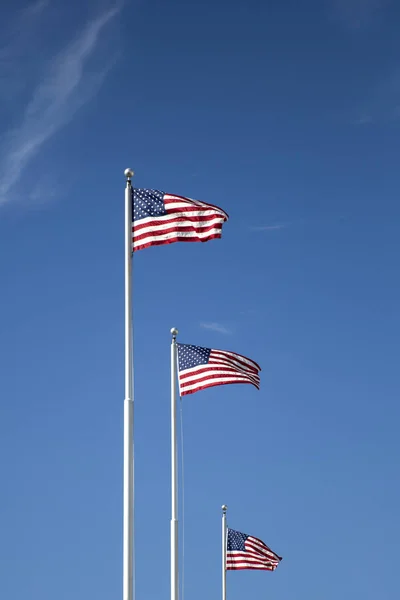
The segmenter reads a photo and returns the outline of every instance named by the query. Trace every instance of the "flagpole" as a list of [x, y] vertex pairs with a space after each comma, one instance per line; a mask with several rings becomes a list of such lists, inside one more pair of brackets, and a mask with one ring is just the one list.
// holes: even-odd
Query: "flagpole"
[[177, 436], [176, 419], [177, 389], [177, 349], [176, 338], [178, 331], [175, 327], [170, 330], [172, 335], [171, 352], [171, 525], [170, 534], [171, 538], [170, 561], [170, 569], [171, 585], [170, 600], [178, 600], [179, 581], [178, 560], [178, 526], [177, 503]]
[[134, 505], [134, 458], [133, 435], [134, 406], [133, 399], [133, 336], [132, 313], [132, 185], [131, 180], [134, 174], [132, 170], [126, 169], [124, 173], [126, 178], [125, 199], [125, 388], [124, 411], [124, 436], [123, 479], [123, 600], [133, 600], [134, 596], [133, 571], [133, 527]]
[[226, 600], [226, 565], [227, 543], [227, 522], [226, 518], [227, 506], [223, 504], [222, 509], [222, 600]]

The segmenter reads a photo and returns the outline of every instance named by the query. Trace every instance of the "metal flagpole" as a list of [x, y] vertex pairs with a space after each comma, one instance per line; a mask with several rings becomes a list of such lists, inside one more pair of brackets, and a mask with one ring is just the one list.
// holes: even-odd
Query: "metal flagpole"
[[222, 600], [226, 600], [226, 565], [227, 543], [227, 523], [226, 518], [227, 506], [223, 504], [222, 509]]
[[132, 170], [126, 169], [124, 173], [126, 178], [125, 199], [125, 388], [124, 411], [124, 435], [123, 500], [123, 600], [133, 600], [134, 595], [133, 574], [133, 527], [134, 505], [134, 458], [133, 435], [134, 406], [133, 399], [133, 336], [132, 313], [132, 199], [133, 193], [131, 180], [134, 174]]
[[171, 528], [170, 533], [171, 537], [170, 562], [171, 574], [171, 587], [170, 600], [178, 600], [179, 579], [178, 560], [178, 527], [177, 504], [177, 432], [176, 423], [177, 385], [177, 349], [176, 338], [178, 331], [175, 327], [170, 330], [172, 335], [171, 352]]

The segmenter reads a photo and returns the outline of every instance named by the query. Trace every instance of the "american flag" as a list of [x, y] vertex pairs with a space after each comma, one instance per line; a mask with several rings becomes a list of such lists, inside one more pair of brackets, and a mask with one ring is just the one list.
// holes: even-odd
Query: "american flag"
[[228, 570], [253, 569], [274, 571], [277, 567], [282, 558], [275, 553], [265, 544], [259, 539], [237, 531], [228, 528], [227, 543], [226, 568]]
[[165, 193], [159, 190], [134, 188], [133, 195], [132, 251], [136, 251], [150, 246], [167, 244], [180, 241], [199, 241], [204, 242], [221, 237], [223, 223], [228, 220], [228, 215], [221, 209], [210, 204], [175, 195]]
[[223, 384], [242, 383], [247, 383], [252, 384], [259, 389], [260, 382], [259, 371], [261, 371], [259, 365], [250, 359], [234, 352], [218, 350], [186, 344], [177, 344], [178, 350], [178, 363], [180, 392], [181, 396], [192, 393], [210, 387]]

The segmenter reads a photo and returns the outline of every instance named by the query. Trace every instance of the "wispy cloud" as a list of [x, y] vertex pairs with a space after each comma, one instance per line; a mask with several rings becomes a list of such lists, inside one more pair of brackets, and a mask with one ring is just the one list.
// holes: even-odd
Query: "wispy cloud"
[[49, 0], [39, 0], [39, 1], [17, 12], [6, 22], [0, 21], [0, 100], [15, 103], [16, 95], [22, 91], [30, 80], [33, 63], [32, 47], [37, 48], [38, 28], [42, 20], [42, 14], [49, 4]]
[[[3, 134], [3, 141], [0, 151], [0, 205], [10, 201], [10, 192], [29, 163], [36, 157], [43, 145], [47, 141], [74, 116], [77, 110], [96, 94], [112, 63], [87, 71], [88, 63], [94, 59], [104, 29], [121, 11], [122, 3], [111, 7], [96, 16], [49, 62], [45, 72], [41, 73], [34, 85], [29, 99], [22, 111], [19, 124], [11, 130]], [[47, 0], [40, 0], [28, 9], [36, 18], [44, 12], [48, 4]], [[14, 48], [12, 40], [3, 50], [0, 61], [4, 63], [11, 61]], [[19, 35], [23, 35], [23, 29], [30, 22], [25, 13], [21, 15], [18, 29]]]
[[249, 317], [253, 316], [253, 317], [260, 313], [259, 312], [259, 311], [253, 308], [249, 308], [247, 309], [241, 310], [239, 314], [242, 315], [248, 316]]
[[337, 17], [347, 28], [355, 30], [367, 27], [373, 23], [379, 13], [388, 6], [391, 0], [332, 0], [333, 10]]
[[59, 184], [60, 176], [57, 182], [55, 175], [49, 174], [42, 174], [33, 184], [27, 193], [27, 202], [28, 202], [37, 209], [48, 206], [52, 202], [61, 198], [65, 193], [64, 187]]
[[50, 0], [37, 0], [37, 1], [33, 3], [24, 9], [22, 10], [21, 15], [26, 18], [27, 18], [38, 15], [39, 14], [50, 4]]
[[354, 119], [353, 124], [361, 126], [366, 125], [373, 123], [373, 119], [371, 114], [361, 114], [360, 116]]
[[383, 76], [381, 81], [377, 82], [372, 88], [359, 110], [359, 115], [353, 121], [353, 125], [364, 126], [379, 123], [388, 123], [400, 120], [400, 69], [395, 69], [390, 73]]
[[200, 327], [219, 333], [223, 334], [228, 335], [232, 334], [232, 330], [223, 325], [219, 323], [213, 322], [209, 322], [211, 323], [202, 323], [201, 322]]
[[289, 227], [290, 223], [277, 223], [279, 224], [264, 225], [251, 227], [252, 232], [253, 231], [267, 231], [280, 230]]

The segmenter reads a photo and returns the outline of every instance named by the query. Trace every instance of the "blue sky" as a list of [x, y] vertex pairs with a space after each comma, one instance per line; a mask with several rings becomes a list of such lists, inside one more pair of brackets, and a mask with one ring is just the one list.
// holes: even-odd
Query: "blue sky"
[[137, 598], [156, 599], [169, 595], [169, 329], [178, 326], [180, 342], [238, 351], [262, 365], [262, 391], [244, 385], [213, 388], [184, 399], [185, 475], [185, 596], [191, 600], [220, 597], [220, 505], [227, 503], [229, 526], [264, 539], [284, 560], [275, 573], [228, 572], [228, 599], [260, 598], [312, 600], [398, 598], [399, 477], [399, 232], [400, 7], [392, 0], [340, 0], [156, 1], [67, 3], [46, 0], [30, 3], [8, 1], [2, 6], [0, 64], [0, 365], [0, 566], [0, 596], [8, 599], [114, 599], [122, 596], [122, 470], [123, 366], [123, 234], [124, 168], [134, 167], [137, 187], [152, 187], [218, 204], [231, 214], [221, 241], [151, 248], [135, 254], [134, 295], [136, 427], [136, 548]]

